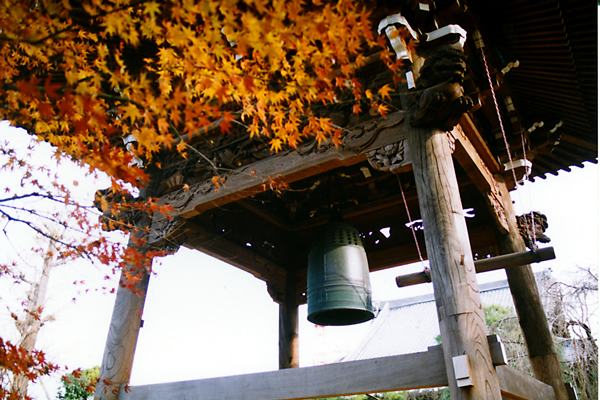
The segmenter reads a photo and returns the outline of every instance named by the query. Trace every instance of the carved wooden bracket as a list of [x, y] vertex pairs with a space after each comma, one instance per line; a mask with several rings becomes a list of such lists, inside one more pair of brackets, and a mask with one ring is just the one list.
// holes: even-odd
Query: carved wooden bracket
[[519, 232], [525, 243], [528, 248], [533, 249], [537, 248], [536, 242], [547, 243], [552, 240], [544, 233], [548, 227], [547, 216], [539, 212], [535, 211], [531, 213], [522, 215], [516, 217]]
[[371, 166], [375, 169], [383, 171], [389, 171], [393, 173], [400, 173], [406, 166], [410, 164], [408, 160], [408, 146], [407, 139], [399, 142], [387, 145], [378, 149], [367, 152], [367, 158]]
[[128, 194], [122, 193], [117, 193], [111, 188], [97, 190], [95, 194], [94, 205], [102, 214], [99, 218], [103, 230], [110, 231], [121, 230], [127, 232], [131, 231], [136, 223], [139, 221], [142, 216], [143, 212], [136, 207], [137, 199]]
[[151, 245], [155, 247], [158, 246], [174, 250], [178, 249], [183, 241], [182, 237], [184, 233], [182, 229], [185, 223], [185, 219], [176, 217], [170, 219], [166, 218], [156, 219], [153, 222], [148, 240]]
[[451, 46], [445, 46], [426, 58], [417, 80], [415, 93], [409, 97], [409, 106], [410, 122], [412, 126], [430, 126], [445, 130], [451, 130], [459, 122], [462, 115], [473, 107], [473, 102], [469, 97], [464, 95], [464, 91], [461, 85], [466, 73], [466, 59], [463, 51]]

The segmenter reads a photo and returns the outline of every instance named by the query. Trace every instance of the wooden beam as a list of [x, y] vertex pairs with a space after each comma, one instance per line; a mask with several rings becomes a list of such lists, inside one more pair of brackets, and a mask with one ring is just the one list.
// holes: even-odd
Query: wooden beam
[[[409, 127], [408, 132], [409, 146], [412, 152], [413, 166], [425, 236], [432, 277], [447, 371], [452, 399], [501, 399], [498, 380], [493, 368], [489, 348], [483, 345], [487, 330], [480, 299], [470, 244], [447, 134], [434, 128], [423, 128]], [[467, 355], [470, 361], [472, 386], [468, 388], [459, 388], [455, 377], [453, 357]]]
[[552, 387], [537, 380], [514, 369], [507, 366], [498, 366], [496, 369], [501, 388], [503, 399], [528, 400], [555, 400], [556, 398]]
[[280, 304], [279, 313], [279, 369], [295, 368], [299, 368], [299, 342], [298, 319], [298, 310], [296, 290], [296, 275], [293, 269], [286, 270], [286, 283], [284, 300], [285, 304]]
[[461, 117], [460, 126], [471, 144], [475, 149], [481, 160], [486, 167], [492, 174], [501, 173], [503, 172], [502, 167], [490, 150], [488, 145], [482, 137], [469, 114], [465, 114]]
[[543, 261], [555, 259], [556, 257], [553, 247], [549, 247], [541, 249], [516, 253], [507, 254], [490, 258], [475, 261], [477, 272], [486, 272], [503, 268], [507, 268], [516, 267], [533, 263], [537, 263]]
[[[255, 400], [282, 400], [318, 398], [368, 393], [375, 393], [423, 388], [448, 386], [448, 380], [444, 365], [444, 358], [442, 346], [432, 346], [425, 352], [333, 364], [313, 367], [289, 369], [244, 375], [129, 387], [126, 391], [123, 387], [119, 396], [119, 400]], [[513, 399], [554, 400], [551, 387], [508, 367], [504, 366], [500, 345], [494, 334], [487, 338], [491, 353], [495, 355], [494, 364], [500, 380], [500, 390], [503, 398]]]
[[[485, 198], [489, 208], [499, 228], [504, 233], [508, 233], [508, 225], [506, 213], [504, 206], [501, 200], [501, 195], [492, 171], [498, 171], [500, 167], [493, 157], [489, 154], [489, 150], [481, 138], [470, 118], [464, 115], [460, 124], [454, 128], [453, 133], [455, 140], [455, 150], [453, 155]], [[477, 147], [472, 143], [470, 137], [473, 137], [478, 145]], [[461, 126], [465, 126], [470, 134], [469, 137]], [[485, 160], [480, 154], [484, 154], [486, 156]]]
[[[484, 259], [474, 261], [475, 268], [477, 273], [486, 272], [505, 268], [509, 268], [554, 259], [556, 258], [553, 247], [510, 254]], [[430, 276], [428, 272], [419, 272], [396, 277], [396, 282], [398, 287], [404, 287], [422, 283], [431, 282]]]
[[[232, 202], [269, 189], [269, 178], [282, 178], [289, 183], [342, 166], [351, 165], [366, 160], [368, 152], [405, 140], [403, 125], [404, 114], [401, 110], [388, 115], [387, 117], [369, 121], [344, 132], [341, 145], [337, 147], [328, 141], [319, 144], [315, 141], [300, 147], [296, 150], [289, 150], [239, 168], [227, 175], [226, 182], [217, 191], [211, 180], [204, 181], [187, 188], [170, 193], [160, 198], [158, 203], [174, 206], [170, 217], [179, 216], [189, 218], [211, 208]], [[155, 217], [158, 224], [166, 217], [157, 212]], [[405, 164], [409, 164], [410, 160], [406, 157]]]
[[320, 398], [334, 396], [381, 392], [443, 386], [447, 385], [447, 379], [444, 367], [442, 351], [437, 350], [425, 352], [304, 368], [298, 368], [228, 377], [131, 387], [129, 393], [122, 389], [119, 399], [124, 400], [223, 400], [252, 400], [297, 399]]

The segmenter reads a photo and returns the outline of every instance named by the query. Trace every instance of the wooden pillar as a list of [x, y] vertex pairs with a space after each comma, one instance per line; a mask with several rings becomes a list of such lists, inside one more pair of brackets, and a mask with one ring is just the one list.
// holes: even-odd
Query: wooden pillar
[[474, 103], [467, 97], [463, 96], [462, 81], [466, 72], [466, 62], [458, 34], [463, 29], [443, 29], [438, 30], [442, 38], [425, 44], [424, 48], [411, 53], [412, 73], [416, 78], [416, 89], [411, 94], [405, 86], [402, 100], [406, 120], [405, 124], [420, 208], [436, 303], [446, 370], [452, 400], [501, 399], [499, 380], [493, 365], [487, 338], [488, 332], [479, 293], [474, 262], [452, 157], [454, 138], [449, 132], [457, 125], [461, 117]]
[[[429, 259], [442, 340], [442, 344], [452, 399], [501, 399], [498, 379], [494, 369], [487, 341], [487, 329], [476, 278], [476, 273], [456, 177], [447, 133], [434, 128], [414, 128], [407, 124], [408, 138], [413, 160], [413, 166], [424, 229], [427, 251]], [[454, 357], [467, 355], [469, 361], [472, 386], [458, 388], [453, 361]]]
[[287, 270], [286, 281], [285, 304], [280, 304], [279, 315], [279, 369], [295, 368], [299, 368], [299, 346], [298, 323], [298, 309], [295, 285], [295, 272]]
[[[133, 265], [128, 264], [122, 270], [106, 344], [100, 371], [99, 379], [94, 399], [111, 400], [118, 399], [120, 387], [129, 383], [139, 331], [142, 325], [142, 315], [149, 282], [151, 259], [146, 259], [141, 271]], [[139, 240], [145, 238], [146, 233], [141, 230], [132, 234], [127, 247], [144, 253], [148, 250], [145, 246], [138, 246]], [[133, 273], [140, 279], [136, 282], [135, 291], [123, 286], [127, 280], [128, 268], [134, 269]]]
[[[553, 387], [557, 400], [565, 400], [569, 399], [561, 368], [556, 350], [548, 324], [547, 319], [539, 294], [535, 278], [530, 265], [506, 269], [509, 286], [513, 297], [520, 325], [525, 339], [533, 371], [537, 379]], [[509, 193], [503, 175], [495, 175], [503, 200], [507, 216], [509, 228], [509, 234], [499, 235], [499, 245], [501, 253], [512, 253], [526, 250], [525, 243], [521, 237], [517, 226], [515, 213]]]

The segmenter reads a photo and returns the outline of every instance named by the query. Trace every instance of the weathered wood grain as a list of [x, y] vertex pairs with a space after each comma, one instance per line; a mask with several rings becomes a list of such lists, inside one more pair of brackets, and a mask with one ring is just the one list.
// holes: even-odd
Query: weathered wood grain
[[[114, 400], [118, 398], [118, 391], [121, 385], [128, 383], [131, 375], [131, 370], [139, 332], [142, 324], [142, 316], [149, 280], [149, 273], [143, 273], [140, 280], [136, 286], [137, 293], [120, 285], [117, 292], [100, 372], [100, 379], [96, 387], [95, 399]], [[121, 280], [125, 279], [125, 270], [121, 276]], [[134, 245], [130, 239], [130, 246]]]
[[[506, 213], [501, 196], [492, 172], [482, 157], [461, 126], [459, 125], [454, 128], [453, 133], [456, 140], [456, 145], [454, 153], [454, 157], [459, 163], [486, 199], [490, 211], [495, 220], [498, 227], [503, 233], [508, 233], [508, 225]], [[461, 123], [471, 129], [471, 135], [480, 138], [468, 117], [464, 116]], [[497, 164], [493, 164], [492, 168], [498, 168]]]
[[[448, 386], [448, 381], [445, 369], [442, 346], [432, 346], [425, 352], [304, 368], [298, 368], [244, 375], [139, 386], [132, 387], [127, 390], [122, 388], [119, 396], [121, 400], [254, 400], [281, 400], [339, 396], [364, 393], [373, 393], [420, 388]], [[500, 388], [503, 398], [515, 399], [550, 400], [554, 399], [551, 387], [508, 367], [501, 365], [496, 368], [499, 376]], [[498, 353], [498, 343], [492, 335], [487, 339], [493, 354]], [[502, 364], [501, 356], [496, 356], [495, 364]]]
[[437, 349], [432, 351], [389, 357], [304, 368], [287, 369], [269, 372], [228, 377], [131, 387], [129, 393], [122, 389], [118, 399], [125, 400], [213, 400], [248, 400], [303, 399], [362, 393], [368, 393], [441, 386], [445, 386], [447, 381], [442, 352]]
[[[429, 258], [446, 365], [452, 399], [501, 399], [499, 385], [487, 343], [487, 329], [480, 299], [475, 270], [455, 172], [447, 133], [436, 129], [411, 127], [408, 120], [407, 127], [409, 146], [412, 153], [413, 169], [423, 221], [427, 252]], [[458, 388], [454, 374], [452, 357], [467, 354], [471, 366], [473, 386], [468, 388]]]
[[500, 366], [496, 368], [501, 388], [503, 399], [528, 400], [555, 400], [554, 390], [550, 386], [507, 366]]
[[[171, 204], [174, 208], [173, 216], [191, 217], [205, 210], [250, 196], [269, 189], [269, 178], [282, 177], [289, 183], [345, 165], [351, 165], [366, 160], [366, 153], [371, 151], [406, 139], [403, 128], [403, 112], [399, 111], [388, 115], [386, 119], [373, 120], [348, 130], [342, 144], [337, 148], [330, 143], [319, 145], [306, 145], [294, 151], [283, 152], [234, 171], [227, 177], [227, 182], [216, 191], [211, 180], [194, 185], [190, 189], [176, 191], [160, 198], [158, 204]], [[158, 225], [163, 217], [158, 213], [155, 217]], [[411, 163], [408, 156], [404, 162]]]
[[286, 283], [284, 299], [285, 303], [279, 306], [279, 369], [295, 368], [299, 368], [299, 342], [298, 319], [298, 306], [296, 301], [297, 297], [296, 292], [296, 275], [292, 269], [286, 272]]

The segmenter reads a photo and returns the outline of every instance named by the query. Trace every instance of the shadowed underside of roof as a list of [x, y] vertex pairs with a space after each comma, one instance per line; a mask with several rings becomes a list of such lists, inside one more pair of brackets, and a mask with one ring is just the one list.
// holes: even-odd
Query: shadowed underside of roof
[[[598, 154], [597, 27], [597, 5], [591, 1], [581, 0], [557, 1], [536, 1], [519, 0], [515, 1], [478, 1], [471, 4], [485, 23], [497, 65], [501, 66], [519, 60], [519, 66], [508, 71], [506, 78], [514, 104], [520, 114], [523, 128], [528, 131], [535, 123], [543, 122], [544, 126], [530, 133], [530, 145], [538, 145], [543, 139], [548, 143], [533, 150], [533, 177], [543, 177], [548, 173], [555, 175], [561, 170], [569, 171], [571, 166], [582, 166], [585, 161], [596, 163]], [[556, 132], [548, 132], [559, 124]]]

